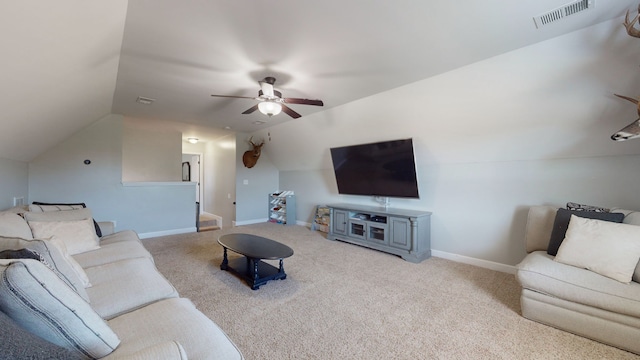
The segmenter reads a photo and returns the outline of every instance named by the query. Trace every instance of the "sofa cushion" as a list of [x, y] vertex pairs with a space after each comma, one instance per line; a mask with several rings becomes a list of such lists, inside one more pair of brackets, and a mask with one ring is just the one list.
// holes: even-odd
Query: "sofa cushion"
[[26, 330], [48, 341], [76, 352], [86, 357], [98, 358], [108, 355], [121, 343], [117, 336], [109, 327], [107, 323], [76, 293], [51, 271], [48, 267], [36, 260], [26, 259], [22, 260], [0, 260], [0, 309]]
[[36, 239], [28, 240], [18, 238], [4, 237], [0, 237], [0, 250], [14, 250], [24, 248], [32, 250], [36, 252], [43, 257], [48, 264], [53, 268], [55, 273], [80, 296], [88, 302], [89, 298], [82, 280], [79, 276], [72, 263], [61, 251], [54, 243], [48, 241]]
[[190, 300], [183, 298], [174, 298], [160, 301], [145, 307], [109, 320], [109, 325], [122, 340], [120, 347], [111, 356], [116, 357], [131, 354], [148, 347], [168, 341], [177, 341], [182, 345], [189, 359], [212, 360], [224, 360], [243, 359], [242, 355], [236, 346], [219, 327], [202, 313], [198, 311]]
[[140, 241], [120, 241], [118, 242], [109, 242], [105, 243], [101, 242], [101, 246], [99, 249], [74, 255], [73, 257], [83, 268], [87, 268], [127, 259], [140, 258], [147, 258], [153, 261], [151, 254], [146, 249]]
[[85, 288], [92, 286], [85, 271], [75, 259], [71, 257], [66, 247], [66, 244], [59, 239], [53, 236], [48, 241], [54, 245], [60, 252], [63, 256], [65, 261], [69, 264]]
[[517, 278], [522, 287], [565, 300], [639, 318], [640, 316], [640, 284], [635, 282], [628, 284], [615, 281], [588, 270], [564, 264], [554, 261], [554, 257], [543, 251], [531, 252], [518, 266]]
[[34, 359], [79, 360], [85, 358], [70, 350], [57, 345], [43, 339], [25, 330], [5, 314], [0, 312], [0, 343], [0, 357], [4, 359]]
[[27, 221], [35, 238], [48, 238], [54, 236], [64, 243], [69, 254], [72, 255], [88, 251], [99, 249], [99, 240], [95, 233], [91, 219], [85, 219], [81, 220], [59, 221]]
[[167, 341], [140, 350], [130, 354], [123, 355], [123, 353], [113, 353], [102, 359], [105, 360], [116, 360], [120, 359], [133, 360], [146, 360], [144, 359], [153, 360], [187, 360], [188, 357], [181, 344], [175, 341]]
[[124, 230], [105, 236], [100, 239], [100, 245], [111, 243], [127, 241], [133, 241], [141, 243], [141, 242], [136, 232], [132, 230]]
[[91, 288], [86, 289], [91, 300], [92, 308], [105, 319], [110, 319], [114, 317], [131, 311], [162, 299], [177, 297], [178, 293], [173, 286], [156, 268], [153, 262], [147, 258], [136, 258], [118, 261], [98, 266], [86, 268], [85, 270], [92, 284]]
[[74, 204], [62, 204], [58, 205], [54, 204], [49, 204], [34, 202], [29, 207], [29, 211], [34, 212], [62, 211], [82, 209], [87, 207], [83, 203]]
[[542, 250], [547, 251], [548, 246], [558, 208], [551, 206], [531, 206], [527, 214], [527, 221], [525, 229], [525, 244], [527, 253]]
[[25, 213], [25, 218], [27, 222], [32, 221], [68, 221], [88, 219], [92, 219], [92, 214], [89, 208], [78, 209], [65, 211], [32, 212]]
[[613, 223], [602, 221], [582, 218], [572, 215], [564, 240], [558, 251], [555, 261], [587, 269], [616, 280], [627, 283], [631, 281], [634, 271], [640, 260], [640, 226]]
[[572, 215], [584, 218], [595, 219], [620, 223], [624, 220], [624, 214], [620, 213], [612, 213], [589, 211], [575, 211], [564, 209], [558, 209], [555, 218], [552, 232], [547, 250], [548, 254], [555, 256], [564, 238]]
[[[74, 210], [79, 209], [86, 208], [86, 203], [52, 203], [38, 202], [34, 202], [28, 207], [30, 211], [35, 212], [59, 211]], [[102, 237], [101, 228], [95, 220], [96, 219], [92, 219], [94, 226], [97, 237]]]
[[26, 239], [34, 239], [30, 228], [24, 218], [19, 215], [15, 213], [9, 212], [0, 212], [0, 236], [21, 238]]

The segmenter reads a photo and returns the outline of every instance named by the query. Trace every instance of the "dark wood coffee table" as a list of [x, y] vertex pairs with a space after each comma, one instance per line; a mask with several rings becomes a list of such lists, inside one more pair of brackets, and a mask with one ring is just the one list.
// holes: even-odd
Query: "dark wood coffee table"
[[[218, 242], [224, 249], [224, 255], [222, 264], [220, 266], [221, 270], [227, 270], [235, 272], [245, 279], [252, 289], [256, 290], [269, 280], [286, 279], [286, 275], [283, 266], [283, 259], [292, 256], [294, 252], [290, 247], [270, 239], [254, 235], [238, 233], [239, 234], [228, 234], [219, 237]], [[227, 250], [230, 250], [244, 256], [243, 257], [229, 260], [227, 256]], [[279, 260], [279, 269], [269, 264], [261, 261], [262, 259], [271, 260]]]

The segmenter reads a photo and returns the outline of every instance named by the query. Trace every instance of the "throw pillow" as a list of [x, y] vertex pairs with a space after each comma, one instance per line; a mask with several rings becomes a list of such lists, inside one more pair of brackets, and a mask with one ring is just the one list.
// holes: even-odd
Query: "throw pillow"
[[0, 233], [2, 236], [23, 238], [24, 239], [33, 239], [32, 232], [24, 218], [19, 215], [15, 213], [9, 212], [0, 212]]
[[76, 353], [47, 341], [27, 331], [21, 327], [4, 313], [0, 312], [0, 343], [0, 357], [6, 359], [31, 359], [64, 360], [79, 360], [84, 358]]
[[603, 212], [607, 212], [606, 213], [610, 212], [610, 210], [611, 209], [602, 207], [590, 205], [574, 203], [575, 202], [568, 202], [566, 205], [567, 210], [582, 211]]
[[[82, 280], [79, 276], [66, 256], [62, 254], [58, 247], [51, 242], [39, 239], [29, 240], [5, 237], [0, 236], [0, 250], [13, 250], [25, 248], [34, 251], [44, 258], [47, 263], [53, 268], [55, 273], [68, 285], [89, 303], [89, 298]], [[71, 258], [74, 263], [75, 260]]]
[[620, 213], [609, 213], [586, 211], [575, 211], [564, 209], [558, 209], [555, 219], [547, 251], [548, 254], [554, 256], [557, 254], [558, 250], [562, 243], [570, 221], [571, 215], [574, 215], [579, 217], [621, 223], [624, 218], [624, 214]]
[[72, 255], [99, 249], [99, 241], [93, 229], [93, 225], [91, 219], [83, 219], [85, 220], [61, 221], [29, 221], [28, 223], [35, 238], [48, 238], [54, 236], [64, 242], [69, 254]]
[[40, 262], [30, 259], [22, 260], [0, 260], [0, 275], [3, 280], [0, 284], [0, 309], [26, 330], [48, 341], [73, 351], [85, 357], [92, 358], [100, 358], [109, 354], [119, 345], [120, 341], [115, 333], [111, 330], [106, 322], [81, 298], [67, 286], [50, 270]]
[[34, 259], [39, 261], [51, 268], [52, 267], [48, 263], [44, 258], [44, 257], [37, 253], [31, 250], [22, 248], [24, 249], [12, 250], [6, 250], [0, 251], [0, 259]]
[[[29, 207], [30, 211], [36, 212], [57, 211], [75, 210], [78, 209], [86, 208], [86, 203], [51, 203], [37, 202], [33, 202]], [[97, 222], [92, 218], [97, 236], [102, 237], [101, 229]]]
[[37, 203], [33, 202], [29, 207], [29, 211], [34, 212], [38, 212], [59, 211], [76, 210], [80, 209], [85, 208], [84, 204], [58, 205], [46, 205], [41, 203]]
[[558, 251], [554, 261], [590, 270], [602, 275], [628, 284], [632, 279], [636, 266], [640, 260], [640, 226], [582, 218], [572, 215], [564, 240]]

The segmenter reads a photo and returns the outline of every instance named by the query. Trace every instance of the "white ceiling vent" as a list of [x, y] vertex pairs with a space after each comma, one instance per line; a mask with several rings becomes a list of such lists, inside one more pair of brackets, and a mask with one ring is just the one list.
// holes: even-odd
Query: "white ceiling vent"
[[564, 5], [558, 8], [533, 18], [537, 28], [541, 28], [541, 27], [560, 20], [568, 16], [591, 9], [595, 7], [595, 0], [578, 0]]

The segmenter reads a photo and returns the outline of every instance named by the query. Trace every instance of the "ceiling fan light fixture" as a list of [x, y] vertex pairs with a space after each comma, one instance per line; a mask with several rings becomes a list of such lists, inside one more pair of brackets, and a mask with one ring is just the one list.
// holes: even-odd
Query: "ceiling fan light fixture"
[[276, 102], [270, 101], [263, 101], [258, 104], [258, 108], [260, 112], [266, 115], [271, 116], [279, 114], [282, 110], [282, 108], [281, 104]]

